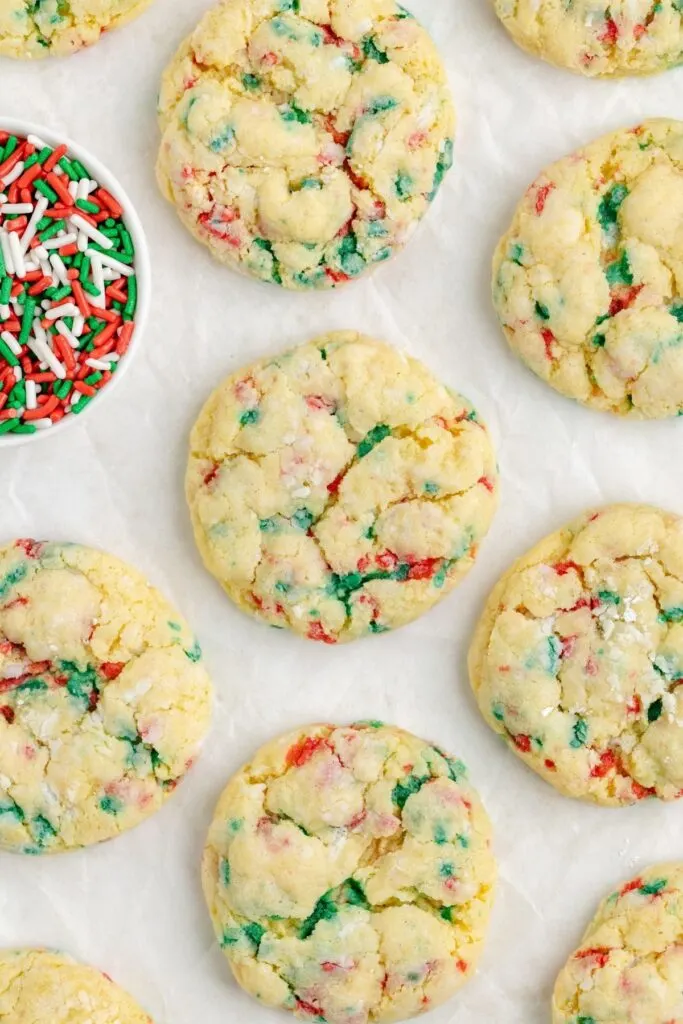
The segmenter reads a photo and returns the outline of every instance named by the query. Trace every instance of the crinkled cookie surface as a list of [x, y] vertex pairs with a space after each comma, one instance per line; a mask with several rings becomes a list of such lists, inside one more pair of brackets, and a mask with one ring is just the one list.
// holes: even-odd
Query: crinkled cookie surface
[[4, 1024], [153, 1024], [151, 1018], [140, 1009], [129, 995], [98, 970], [81, 964], [62, 954], [42, 949], [24, 949], [15, 951], [0, 951], [0, 1021]]
[[352, 332], [336, 332], [247, 368], [224, 381], [208, 400], [192, 432], [186, 486], [196, 540], [206, 566], [240, 607], [274, 626], [287, 627], [311, 639], [332, 643], [392, 629], [414, 620], [448, 593], [470, 568], [497, 505], [497, 469], [488, 433], [467, 401], [438, 383], [423, 365], [387, 345]]
[[602, 903], [581, 944], [558, 977], [553, 998], [553, 1024], [664, 1024], [677, 1024], [683, 1017], [683, 863], [670, 863], [650, 867], [614, 892]]
[[64, 56], [97, 42], [104, 31], [116, 28], [137, 16], [148, 6], [151, 0], [0, 0], [0, 54], [22, 59], [34, 59], [49, 56]]
[[495, 8], [502, 22], [512, 37], [522, 48], [551, 63], [588, 76], [621, 76], [654, 73], [675, 66], [683, 60], [683, 3], [679, 0], [494, 0]]
[[408, 12], [391, 0], [225, 0], [206, 14], [195, 31], [181, 47], [164, 75], [160, 97], [160, 124], [163, 135], [157, 167], [160, 186], [188, 229], [222, 262], [258, 278], [292, 289], [330, 288], [363, 274], [401, 249], [428, 208], [452, 162], [454, 113], [442, 63], [428, 34]]
[[493, 301], [511, 347], [537, 375], [561, 393], [596, 409], [639, 418], [665, 418], [683, 413], [683, 122], [659, 119], [603, 137], [545, 170], [528, 190], [494, 256]]
[[397, 728], [373, 722], [344, 727], [320, 725], [294, 731], [263, 747], [232, 779], [220, 799], [209, 835], [203, 863], [203, 887], [218, 938], [240, 985], [265, 1004], [292, 1011], [302, 1019], [347, 1024], [404, 1020], [445, 1002], [471, 975], [481, 950], [491, 905], [495, 871], [488, 818], [467, 779], [464, 765], [433, 746]]
[[470, 655], [470, 679], [485, 720], [529, 766], [564, 794], [610, 805], [626, 805], [650, 796], [672, 801], [683, 794], [683, 567], [683, 519], [648, 506], [622, 505], [588, 513], [541, 542], [514, 565], [492, 592], [474, 638]]
[[108, 554], [78, 545], [19, 541], [0, 551], [0, 848], [29, 854], [62, 851], [112, 838], [156, 812], [189, 768], [209, 727], [212, 691], [196, 640], [170, 604], [136, 571]]

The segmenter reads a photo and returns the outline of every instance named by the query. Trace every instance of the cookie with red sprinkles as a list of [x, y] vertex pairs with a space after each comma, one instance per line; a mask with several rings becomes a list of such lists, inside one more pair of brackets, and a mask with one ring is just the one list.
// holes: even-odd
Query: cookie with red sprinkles
[[443, 64], [426, 30], [395, 0], [225, 0], [207, 13], [170, 63], [162, 82], [159, 113], [162, 139], [157, 168], [160, 187], [192, 234], [223, 263], [263, 280], [291, 289], [332, 288], [363, 275], [402, 249], [435, 197], [452, 162], [455, 118]]
[[423, 364], [388, 345], [354, 332], [336, 332], [252, 365], [228, 377], [208, 399], [192, 432], [186, 488], [197, 544], [206, 566], [240, 607], [265, 622], [327, 645], [384, 632], [412, 621], [446, 596], [472, 567], [497, 505], [498, 475], [489, 432], [469, 402], [440, 383]]
[[26, 435], [49, 430], [65, 418], [80, 414], [115, 375], [132, 342], [138, 305], [138, 285], [135, 247], [121, 202], [70, 152], [66, 144], [50, 145], [34, 135], [22, 136], [0, 128], [0, 435]]
[[20, 540], [0, 551], [0, 849], [32, 854], [66, 851], [112, 838], [143, 821], [160, 808], [193, 763], [209, 724], [211, 696], [210, 684], [196, 639], [171, 605], [137, 571], [112, 556], [80, 545]]

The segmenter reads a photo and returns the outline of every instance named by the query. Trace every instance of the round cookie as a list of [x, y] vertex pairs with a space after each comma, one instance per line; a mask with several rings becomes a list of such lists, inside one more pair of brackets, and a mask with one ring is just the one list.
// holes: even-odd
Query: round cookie
[[515, 42], [525, 50], [555, 65], [592, 77], [613, 77], [654, 73], [680, 64], [683, 59], [683, 8], [679, 0], [569, 0], [494, 0], [496, 12]]
[[216, 933], [240, 986], [267, 1005], [289, 1010], [304, 1020], [324, 1020], [331, 1024], [360, 1024], [407, 1019], [447, 1001], [472, 974], [482, 947], [492, 901], [495, 872], [489, 821], [476, 793], [467, 782], [465, 766], [433, 746], [397, 728], [370, 721], [346, 727], [319, 725], [294, 731], [266, 745], [231, 779], [218, 804], [203, 858], [203, 886]]
[[620, 505], [585, 514], [541, 542], [515, 564], [492, 591], [473, 640], [469, 659], [471, 683], [486, 721], [530, 767], [564, 794], [608, 805], [625, 805], [650, 796], [672, 801], [683, 794], [683, 618], [683, 518], [647, 506]]
[[34, 59], [50, 56], [65, 56], [97, 42], [102, 34], [135, 18], [148, 6], [151, 0], [0, 0], [0, 55], [23, 59]]
[[0, 950], [0, 1023], [5, 1024], [153, 1024], [151, 1018], [141, 1010], [129, 995], [111, 981], [108, 976], [93, 968], [78, 963], [66, 955], [42, 949]]
[[238, 606], [274, 626], [287, 627], [308, 638], [330, 644], [392, 629], [412, 621], [446, 595], [470, 568], [496, 507], [497, 469], [488, 433], [467, 401], [438, 383], [423, 365], [389, 346], [353, 332], [336, 332], [232, 374], [208, 399], [192, 432], [186, 486], [196, 541], [206, 566]]
[[14, 852], [41, 853], [64, 851], [112, 838], [158, 811], [192, 763], [210, 723], [210, 685], [197, 642], [174, 608], [131, 567], [107, 554], [78, 545], [21, 540], [0, 550], [0, 848]]
[[159, 186], [191, 233], [221, 262], [256, 277], [291, 289], [330, 288], [363, 274], [402, 248], [434, 198], [452, 161], [455, 116], [442, 62], [427, 32], [394, 0], [225, 0], [205, 15], [193, 34], [183, 43], [164, 75], [160, 96], [160, 126], [163, 135], [157, 167]]
[[613, 893], [602, 903], [581, 944], [558, 976], [553, 997], [553, 1024], [661, 1024], [675, 1024], [683, 1018], [683, 863], [670, 863], [651, 867]]
[[637, 418], [661, 418], [683, 413], [683, 122], [659, 119], [603, 137], [547, 169], [528, 190], [494, 256], [493, 293], [495, 307], [511, 347], [534, 372], [559, 392], [594, 408]]

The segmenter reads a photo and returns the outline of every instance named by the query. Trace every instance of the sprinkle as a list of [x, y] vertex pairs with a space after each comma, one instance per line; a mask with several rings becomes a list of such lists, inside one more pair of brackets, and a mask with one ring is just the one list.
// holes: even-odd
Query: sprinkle
[[77, 315], [79, 311], [77, 306], [72, 303], [65, 303], [61, 305], [50, 309], [45, 314], [46, 319], [51, 320], [55, 320], [67, 316], [73, 316]]
[[87, 221], [79, 214], [72, 214], [69, 219], [71, 224], [93, 241], [95, 241], [105, 249], [113, 248], [113, 242], [105, 235]]

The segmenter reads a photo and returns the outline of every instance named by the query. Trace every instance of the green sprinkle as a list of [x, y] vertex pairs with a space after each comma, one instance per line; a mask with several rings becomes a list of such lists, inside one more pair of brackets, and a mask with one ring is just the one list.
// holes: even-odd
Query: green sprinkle
[[449, 878], [453, 877], [454, 873], [454, 865], [449, 862], [445, 862], [440, 865], [439, 869], [439, 873], [442, 878]]
[[84, 199], [79, 199], [75, 201], [75, 206], [87, 212], [96, 214], [100, 213], [100, 207], [96, 204], [88, 200]]
[[373, 99], [366, 109], [366, 113], [370, 116], [377, 116], [378, 114], [386, 112], [395, 108], [398, 106], [397, 100], [390, 96], [380, 96]]
[[424, 493], [432, 496], [438, 494], [440, 489], [438, 484], [427, 480], [423, 487]]
[[47, 227], [38, 234], [41, 241], [44, 241], [57, 235], [62, 230], [66, 228], [66, 222], [63, 218], [58, 220], [48, 220], [49, 226]]
[[628, 190], [623, 184], [616, 184], [603, 196], [598, 208], [598, 221], [605, 232], [609, 232], [614, 228], [617, 223], [619, 209], [628, 194]]
[[201, 647], [198, 641], [195, 641], [192, 647], [188, 651], [187, 648], [184, 652], [189, 660], [194, 663], [196, 663], [200, 661], [202, 657], [202, 652]]
[[285, 122], [295, 122], [303, 124], [311, 123], [312, 119], [311, 114], [292, 104], [288, 104], [278, 109], [280, 116]]
[[123, 808], [123, 802], [117, 797], [113, 795], [106, 795], [99, 800], [99, 807], [103, 812], [113, 816], [118, 815]]
[[[71, 286], [65, 285], [58, 289], [54, 289], [53, 293], [51, 297], [53, 301], [59, 301], [65, 298], [71, 294]], [[73, 318], [67, 318], [72, 320], [71, 326], [73, 326]]]
[[597, 595], [598, 598], [602, 604], [611, 604], [616, 606], [620, 604], [621, 600], [619, 595], [615, 592], [606, 590], [600, 590]]
[[84, 395], [79, 401], [74, 404], [71, 408], [72, 413], [77, 414], [81, 413], [87, 406], [92, 400], [94, 396], [90, 396]]
[[643, 895], [652, 896], [659, 895], [667, 887], [667, 880], [662, 878], [650, 883], [646, 883], [638, 889], [638, 892]]
[[239, 421], [241, 427], [244, 427], [258, 423], [260, 419], [260, 413], [258, 409], [254, 408], [243, 411], [241, 415]]
[[394, 787], [392, 791], [392, 799], [399, 809], [403, 810], [405, 804], [410, 796], [419, 792], [423, 785], [429, 781], [430, 776], [424, 776], [408, 775], [403, 781], [399, 781]]
[[17, 357], [12, 352], [6, 343], [6, 342], [0, 339], [0, 354], [5, 361], [11, 366], [14, 367], [20, 365]]
[[299, 938], [303, 940], [310, 937], [321, 920], [330, 920], [337, 916], [338, 910], [330, 894], [326, 892], [318, 901], [311, 915], [304, 920], [299, 930]]
[[274, 533], [279, 531], [279, 521], [274, 517], [271, 518], [261, 519], [259, 522], [259, 527], [262, 532], [267, 533]]
[[[48, 146], [44, 146], [37, 155], [37, 160], [41, 165], [52, 155], [53, 149]], [[35, 184], [37, 188], [37, 183], [35, 183]]]
[[387, 437], [391, 434], [391, 428], [385, 424], [378, 424], [371, 430], [359, 444], [357, 450], [358, 458], [361, 459], [367, 455], [379, 444]]
[[579, 749], [585, 745], [588, 737], [588, 723], [583, 719], [577, 718], [572, 731], [573, 735], [570, 745], [573, 749]]
[[314, 516], [307, 508], [301, 508], [294, 512], [291, 518], [292, 522], [300, 529], [304, 531], [308, 531], [314, 522]]
[[674, 623], [683, 622], [683, 606], [667, 609], [663, 609], [658, 616], [659, 620], [663, 622]]
[[25, 345], [31, 332], [34, 313], [37, 303], [36, 298], [28, 297], [25, 302], [23, 311], [21, 328], [18, 340], [19, 345]]
[[656, 722], [661, 716], [663, 709], [663, 700], [659, 698], [649, 705], [647, 714], [648, 722], [651, 723]]
[[127, 299], [123, 314], [124, 321], [132, 320], [134, 315], [137, 303], [137, 280], [135, 275], [128, 276], [128, 284]]
[[361, 883], [350, 876], [343, 884], [342, 889], [342, 897], [349, 905], [361, 907], [364, 909], [370, 909], [370, 905], [367, 899], [365, 891]]
[[372, 37], [369, 37], [363, 41], [362, 49], [366, 58], [374, 60], [381, 64], [385, 64], [389, 62], [389, 58], [386, 53], [386, 52], [379, 49]]
[[537, 315], [541, 320], [546, 321], [550, 320], [550, 313], [547, 307], [539, 302], [536, 302], [535, 307], [535, 311]]
[[257, 952], [261, 943], [261, 941], [265, 933], [265, 928], [255, 921], [243, 926], [242, 930], [244, 934], [255, 947]]
[[58, 199], [58, 196], [50, 186], [40, 178], [36, 178], [33, 183], [35, 190], [41, 192], [45, 197], [49, 199], [51, 203], [56, 203]]
[[258, 76], [250, 73], [242, 75], [242, 83], [244, 87], [250, 90], [255, 90], [260, 88], [261, 80]]
[[447, 906], [441, 908], [439, 912], [441, 918], [447, 922], [452, 923], [453, 919], [453, 908]]
[[227, 858], [221, 858], [220, 865], [220, 877], [223, 885], [227, 887], [230, 883], [231, 874], [229, 862]]
[[444, 845], [447, 841], [447, 834], [445, 829], [443, 825], [437, 824], [434, 829], [434, 840], [437, 845]]
[[[89, 257], [85, 256], [81, 261], [79, 275], [80, 281], [84, 283], [84, 287], [89, 274], [91, 261]], [[95, 291], [99, 294], [98, 290]]]
[[41, 847], [47, 844], [49, 841], [57, 836], [57, 831], [45, 816], [39, 814], [30, 822], [30, 830], [35, 840]]
[[401, 201], [405, 201], [409, 199], [413, 193], [414, 180], [409, 174], [402, 172], [396, 176], [394, 183], [395, 192]]
[[0, 287], [0, 304], [4, 305], [9, 303], [12, 284], [12, 280], [9, 276], [4, 278]]
[[625, 250], [619, 259], [607, 266], [605, 273], [608, 283], [612, 287], [619, 285], [625, 285], [629, 286], [633, 285], [634, 280], [628, 254]]

